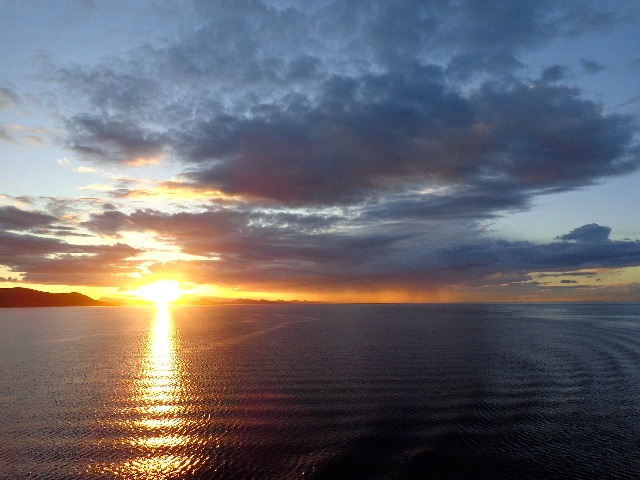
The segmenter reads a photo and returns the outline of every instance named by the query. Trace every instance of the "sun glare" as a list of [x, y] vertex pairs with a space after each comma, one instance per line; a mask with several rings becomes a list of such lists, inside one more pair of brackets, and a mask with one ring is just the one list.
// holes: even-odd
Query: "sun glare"
[[137, 296], [157, 304], [168, 304], [177, 300], [183, 293], [178, 282], [174, 280], [162, 280], [141, 286], [132, 292]]

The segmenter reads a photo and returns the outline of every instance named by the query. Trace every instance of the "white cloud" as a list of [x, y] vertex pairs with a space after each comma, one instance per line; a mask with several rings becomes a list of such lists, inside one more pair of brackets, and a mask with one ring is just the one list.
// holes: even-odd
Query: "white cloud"
[[97, 170], [93, 167], [80, 166], [74, 169], [73, 170], [73, 171], [80, 174], [93, 173], [97, 173]]

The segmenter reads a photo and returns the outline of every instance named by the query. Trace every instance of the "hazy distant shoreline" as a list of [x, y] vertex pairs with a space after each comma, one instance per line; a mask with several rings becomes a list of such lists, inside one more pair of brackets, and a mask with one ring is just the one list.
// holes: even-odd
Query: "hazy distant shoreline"
[[[113, 298], [97, 300], [76, 292], [66, 293], [51, 293], [20, 287], [0, 288], [0, 308], [59, 307], [86, 306], [120, 306], [147, 305], [152, 303], [140, 300], [130, 300], [118, 298]], [[207, 298], [203, 297], [177, 303], [188, 305], [214, 305], [237, 304], [315, 304], [320, 302], [273, 300], [259, 299], [261, 300], [239, 298], [235, 299]]]
[[[83, 306], [99, 306], [103, 307], [153, 305], [151, 301], [117, 298], [102, 298], [98, 300], [76, 292], [66, 293], [51, 293], [20, 287], [0, 288], [0, 308], [64, 307]], [[177, 305], [204, 306], [227, 305], [276, 305], [289, 304], [298, 305], [329, 304], [329, 302], [298, 300], [277, 300], [234, 298], [202, 297], [187, 297], [176, 302]], [[594, 300], [590, 301], [514, 302], [486, 302], [491, 304], [504, 303], [514, 303], [518, 304], [535, 303], [592, 303], [597, 304], [606, 303], [617, 304], [634, 303], [638, 302], [627, 302]], [[363, 302], [351, 302], [343, 304], [385, 304], [387, 303]], [[456, 304], [473, 304], [485, 302], [452, 302]]]

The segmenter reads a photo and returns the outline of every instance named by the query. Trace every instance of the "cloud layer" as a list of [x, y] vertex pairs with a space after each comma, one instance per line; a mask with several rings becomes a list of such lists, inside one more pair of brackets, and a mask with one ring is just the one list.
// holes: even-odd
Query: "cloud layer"
[[[126, 62], [60, 69], [56, 77], [85, 100], [85, 111], [69, 115], [67, 145], [79, 154], [106, 163], [138, 164], [166, 157], [182, 165], [182, 185], [275, 204], [316, 206], [357, 204], [373, 197], [404, 195], [417, 188], [447, 188], [452, 198], [440, 194], [433, 202], [443, 203], [455, 217], [479, 201], [486, 207], [482, 214], [525, 206], [534, 195], [572, 189], [635, 170], [640, 164], [640, 155], [634, 136], [638, 126], [632, 117], [605, 113], [599, 104], [582, 97], [579, 89], [562, 84], [569, 67], [551, 64], [536, 79], [522, 74], [525, 65], [517, 58], [562, 36], [576, 36], [606, 30], [632, 13], [628, 8], [609, 9], [595, 1], [575, 4], [505, 2], [483, 9], [474, 2], [403, 2], [402, 6], [373, 1], [363, 5], [321, 2], [310, 8], [280, 7], [257, 1], [235, 2], [218, 1], [195, 4], [202, 25], [161, 47], [140, 47]], [[582, 58], [581, 67], [596, 71], [596, 63]]]
[[[196, 193], [197, 201], [143, 208], [132, 200], [141, 190], [123, 180], [111, 194], [114, 203], [95, 210], [95, 202], [71, 222], [62, 213], [25, 212], [9, 206], [0, 209], [0, 225], [5, 232], [0, 262], [29, 281], [106, 282], [131, 272], [181, 272], [192, 281], [253, 289], [316, 291], [391, 289], [420, 292], [463, 286], [470, 288], [532, 281], [531, 274], [640, 266], [639, 242], [610, 240], [610, 228], [599, 225], [568, 226], [555, 240], [542, 244], [494, 239], [481, 223], [509, 212], [526, 210], [539, 195], [573, 190], [635, 171], [640, 167], [637, 117], [613, 113], [570, 82], [574, 74], [596, 75], [607, 68], [584, 53], [573, 65], [531, 60], [532, 55], [558, 41], [607, 32], [639, 15], [636, 2], [494, 2], [490, 5], [472, 0], [387, 2], [219, 0], [193, 2], [170, 18], [179, 27], [161, 43], [138, 45], [126, 54], [87, 65], [58, 65], [51, 74], [65, 128], [59, 142], [81, 159], [107, 166], [124, 168], [155, 163], [173, 168], [177, 175], [157, 184], [166, 191]], [[146, 263], [134, 259], [142, 249], [125, 245], [129, 234], [148, 235], [198, 260]], [[112, 242], [104, 245], [76, 245], [60, 240], [62, 230]], [[12, 90], [0, 87], [0, 109], [19, 101]]]
[[[612, 269], [640, 264], [640, 241], [614, 241], [609, 239], [610, 228], [594, 224], [579, 227], [547, 244], [487, 239], [467, 225], [455, 231], [450, 225], [448, 231], [442, 231], [443, 224], [378, 225], [366, 223], [347, 229], [344, 217], [298, 216], [218, 209], [197, 213], [168, 214], [153, 210], [137, 211], [127, 215], [115, 210], [93, 215], [87, 226], [96, 232], [113, 235], [133, 231], [153, 232], [156, 236], [177, 246], [186, 253], [211, 258], [207, 260], [171, 263], [156, 267], [157, 272], [179, 272], [195, 281], [248, 289], [263, 288], [334, 293], [337, 288], [383, 290], [389, 287], [410, 291], [445, 288], [451, 285], [479, 286], [510, 277], [517, 283], [530, 279], [529, 274], [535, 272], [563, 272], [590, 269]], [[360, 219], [352, 217], [347, 223], [358, 224]]]

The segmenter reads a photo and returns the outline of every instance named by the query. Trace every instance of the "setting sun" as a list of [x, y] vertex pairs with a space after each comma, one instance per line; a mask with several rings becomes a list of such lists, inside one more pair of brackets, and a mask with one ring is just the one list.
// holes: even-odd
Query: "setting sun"
[[146, 300], [151, 301], [157, 304], [167, 304], [175, 301], [183, 295], [183, 292], [178, 281], [172, 280], [160, 280], [146, 285], [142, 285], [132, 292], [133, 294]]

